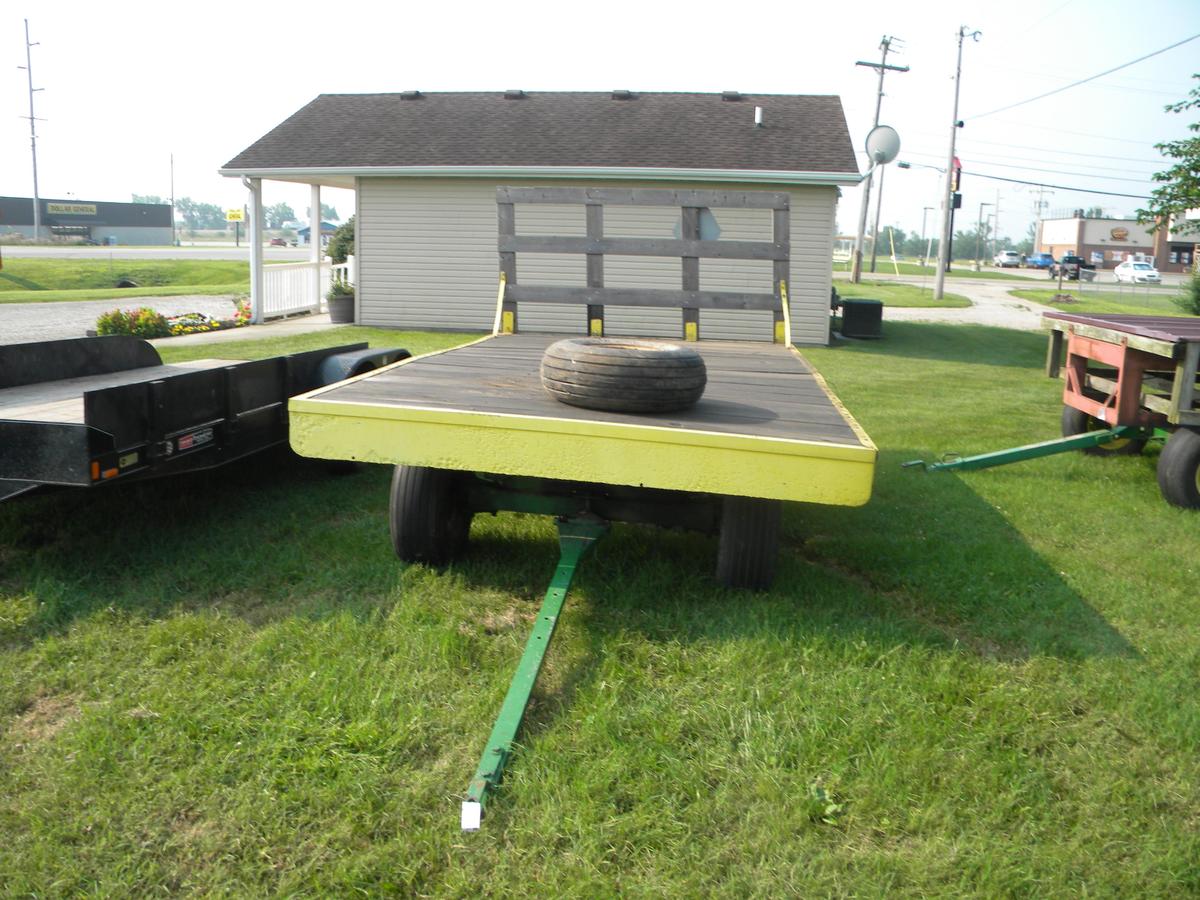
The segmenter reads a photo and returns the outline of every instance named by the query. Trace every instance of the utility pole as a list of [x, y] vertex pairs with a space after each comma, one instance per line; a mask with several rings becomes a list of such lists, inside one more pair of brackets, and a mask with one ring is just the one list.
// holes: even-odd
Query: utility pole
[[[863, 245], [869, 206], [872, 181], [872, 175], [868, 174], [863, 182], [860, 212], [851, 276], [852, 282], [857, 283], [861, 281]], [[908, 72], [910, 67], [904, 66], [887, 65], [886, 60], [892, 44], [900, 39], [885, 35], [881, 41], [880, 47], [882, 51], [881, 61], [877, 63], [858, 61], [855, 65], [876, 69], [879, 75], [877, 93], [877, 100], [873, 123], [873, 127], [878, 127], [883, 93], [884, 76], [887, 71]], [[878, 226], [878, 212], [876, 218], [876, 231]], [[874, 272], [874, 258], [871, 265]], [[881, 173], [881, 190], [882, 188], [882, 171]]]
[[963, 41], [968, 35], [976, 42], [981, 35], [980, 31], [970, 31], [967, 26], [961, 26], [958, 32], [958, 44], [953, 111], [943, 199], [942, 237], [939, 246], [939, 265], [935, 276], [934, 299], [943, 298], [945, 272], [949, 264], [950, 252], [950, 241], [952, 237], [953, 185], [955, 164], [955, 147], [957, 130], [962, 124], [958, 118], [958, 110], [961, 75]]
[[927, 265], [928, 257], [928, 249], [926, 243], [926, 221], [927, 213], [933, 209], [933, 207], [923, 207], [922, 229], [920, 242], [921, 246], [925, 248], [922, 253], [921, 266]]
[[994, 258], [997, 251], [1001, 193], [999, 188], [997, 188], [996, 195], [996, 199], [993, 211], [993, 219], [994, 225], [990, 232], [991, 248], [991, 253]]
[[27, 65], [23, 67], [17, 67], [27, 71], [28, 80], [29, 112], [28, 118], [30, 125], [32, 160], [33, 188], [33, 237], [36, 242], [40, 237], [40, 203], [37, 170], [36, 121], [34, 106], [34, 93], [43, 89], [33, 87], [31, 60], [31, 48], [39, 44], [30, 42], [28, 20], [24, 20], [27, 57]]
[[876, 199], [876, 205], [872, 233], [873, 235], [870, 268], [871, 273], [876, 273], [879, 228], [884, 184], [885, 168], [880, 166], [879, 173], [879, 184]]

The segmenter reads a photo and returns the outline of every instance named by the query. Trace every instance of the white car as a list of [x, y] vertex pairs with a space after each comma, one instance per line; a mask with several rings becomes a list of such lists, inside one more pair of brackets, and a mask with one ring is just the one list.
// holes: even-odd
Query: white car
[[1022, 259], [1020, 254], [1014, 250], [1002, 250], [995, 254], [994, 259], [994, 265], [1002, 268], [1011, 267], [1016, 268], [1020, 266]]
[[1161, 284], [1162, 279], [1158, 271], [1149, 263], [1131, 260], [1126, 260], [1118, 265], [1114, 270], [1114, 275], [1117, 282], [1123, 282], [1147, 284]]

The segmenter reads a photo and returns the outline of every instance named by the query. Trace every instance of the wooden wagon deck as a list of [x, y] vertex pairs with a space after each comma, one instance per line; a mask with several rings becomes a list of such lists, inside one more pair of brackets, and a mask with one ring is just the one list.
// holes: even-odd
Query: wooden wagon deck
[[575, 408], [555, 401], [540, 387], [539, 366], [543, 349], [561, 335], [499, 334], [454, 349], [417, 357], [344, 383], [292, 398], [290, 405], [292, 446], [303, 455], [484, 472], [854, 506], [869, 499], [876, 455], [875, 446], [798, 352], [782, 345], [750, 342], [702, 342], [690, 344], [704, 356], [709, 382], [703, 398], [689, 411], [658, 415], [605, 412]]
[[1054, 378], [1065, 367], [1064, 402], [1110, 424], [1173, 425], [1200, 426], [1197, 381], [1200, 364], [1200, 319], [1189, 317], [1112, 314], [1074, 314], [1055, 312], [1043, 316], [1051, 335], [1047, 361], [1047, 374]]

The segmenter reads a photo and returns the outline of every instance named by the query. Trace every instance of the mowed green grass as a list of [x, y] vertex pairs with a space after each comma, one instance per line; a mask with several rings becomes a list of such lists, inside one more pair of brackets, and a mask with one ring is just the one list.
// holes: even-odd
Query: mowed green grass
[[1098, 290], [1090, 285], [1081, 290], [1076, 285], [1064, 283], [1062, 293], [1070, 295], [1073, 302], [1054, 302], [1058, 289], [1044, 290], [1014, 290], [1009, 292], [1015, 296], [1062, 309], [1067, 312], [1121, 313], [1139, 315], [1163, 315], [1182, 316], [1187, 314], [1171, 299], [1179, 294], [1177, 290], [1158, 288], [1151, 289], [1126, 287], [1122, 292], [1115, 288]]
[[[54, 302], [61, 301], [194, 294], [219, 294], [246, 291], [249, 287], [249, 268], [247, 262], [215, 260], [51, 259], [9, 258], [0, 271], [0, 303]], [[121, 278], [133, 279], [140, 287], [119, 289], [113, 286]]]
[[[386, 532], [388, 469], [337, 478], [280, 453], [202, 475], [90, 493], [52, 495], [0, 508], [0, 866], [7, 894], [218, 894], [512, 896], [1182, 896], [1200, 892], [1200, 704], [1199, 515], [1169, 508], [1157, 497], [1152, 458], [1061, 457], [958, 476], [899, 469], [911, 457], [999, 448], [1056, 435], [1061, 387], [1042, 377], [1040, 336], [980, 327], [887, 323], [885, 340], [806, 352], [882, 449], [873, 501], [859, 510], [788, 505], [779, 581], [764, 595], [727, 592], [712, 582], [713, 539], [618, 525], [583, 564], [545, 668], [518, 752], [480, 833], [460, 834], [457, 811], [557, 557], [552, 523], [515, 514], [476, 519], [469, 556], [443, 573], [395, 561]], [[390, 333], [386, 341], [431, 347], [463, 338]], [[279, 347], [222, 344], [221, 355], [275, 352]], [[356, 334], [352, 327], [321, 336], [332, 345]]]
[[[1026, 270], [998, 269], [985, 267], [979, 272], [973, 271], [973, 262], [968, 260], [957, 260], [952, 263], [951, 270], [947, 275], [948, 278], [965, 278], [991, 280], [1011, 280], [1025, 278], [1021, 273]], [[900, 262], [894, 266], [890, 259], [881, 257], [876, 264], [877, 273], [886, 274], [897, 274], [904, 275], [926, 275], [932, 277], [936, 274], [936, 263], [923, 266], [916, 262]], [[835, 272], [850, 271], [846, 265], [835, 266]], [[868, 266], [864, 266], [863, 276], [870, 278], [874, 273], [867, 272]]]
[[864, 281], [858, 284], [838, 281], [834, 285], [840, 296], [847, 299], [856, 298], [878, 299], [884, 302], [885, 306], [904, 307], [926, 307], [959, 308], [972, 306], [970, 300], [958, 294], [944, 293], [940, 300], [934, 299], [932, 289], [915, 285], [875, 281]]

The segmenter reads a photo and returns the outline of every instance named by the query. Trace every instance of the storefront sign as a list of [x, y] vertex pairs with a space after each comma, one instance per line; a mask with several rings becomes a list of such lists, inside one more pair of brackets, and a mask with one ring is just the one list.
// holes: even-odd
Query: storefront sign
[[1129, 235], [1129, 229], [1122, 227], [1114, 227], [1110, 232], [1110, 236], [1115, 240], [1120, 241], [1124, 241], [1128, 239]]
[[82, 215], [95, 216], [97, 212], [96, 204], [64, 203], [47, 202], [46, 207], [47, 213], [51, 214], [70, 215]]

